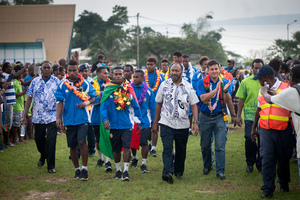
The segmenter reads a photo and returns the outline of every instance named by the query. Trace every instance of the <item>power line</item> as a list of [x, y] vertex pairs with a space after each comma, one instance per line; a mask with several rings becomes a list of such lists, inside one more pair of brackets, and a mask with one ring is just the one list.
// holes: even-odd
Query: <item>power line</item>
[[[263, 39], [257, 38], [253, 38], [238, 36], [229, 35], [221, 33], [220, 33], [222, 36], [229, 37], [244, 39], [251, 40], [267, 41], [272, 41], [274, 40]], [[142, 18], [157, 22], [167, 25], [173, 26], [181, 28], [182, 26], [180, 25], [172, 24], [158, 20], [152, 19], [147, 17], [141, 16], [139, 17]]]
[[272, 40], [261, 39], [255, 38], [242, 37], [238, 36], [233, 36], [225, 34], [221, 34], [222, 36], [231, 37], [243, 39], [253, 40], [268, 41], [274, 41]]
[[153, 21], [154, 21], [168, 25], [173, 26], [180, 27], [181, 29], [181, 26], [180, 25], [172, 24], [157, 20], [142, 16], [139, 17], [142, 18], [147, 19]]

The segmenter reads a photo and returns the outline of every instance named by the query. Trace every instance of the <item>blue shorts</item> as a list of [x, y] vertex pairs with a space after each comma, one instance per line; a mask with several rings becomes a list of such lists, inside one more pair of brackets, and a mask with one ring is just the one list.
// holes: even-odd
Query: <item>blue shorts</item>
[[140, 145], [148, 145], [148, 139], [150, 132], [150, 128], [144, 128], [143, 130], [142, 128], [140, 139]]
[[73, 126], [66, 126], [66, 132], [68, 147], [73, 147], [79, 144], [77, 143], [80, 141], [86, 143], [86, 139], [88, 130], [88, 123], [84, 123], [86, 124], [82, 124]]
[[111, 143], [113, 152], [121, 152], [123, 146], [124, 147], [130, 148], [131, 139], [132, 135], [132, 129], [111, 129], [110, 132], [112, 134]]

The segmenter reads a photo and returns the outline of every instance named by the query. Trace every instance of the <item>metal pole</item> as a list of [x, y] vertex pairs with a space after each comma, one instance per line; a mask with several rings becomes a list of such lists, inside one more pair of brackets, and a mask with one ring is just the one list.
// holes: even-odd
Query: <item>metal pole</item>
[[137, 15], [137, 68], [141, 68], [139, 66], [139, 12]]

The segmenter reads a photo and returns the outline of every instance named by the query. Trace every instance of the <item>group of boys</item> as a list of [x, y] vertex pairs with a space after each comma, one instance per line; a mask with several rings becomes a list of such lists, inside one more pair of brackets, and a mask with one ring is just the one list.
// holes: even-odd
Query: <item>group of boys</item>
[[[136, 70], [130, 65], [114, 67], [112, 71], [112, 80], [108, 79], [108, 71], [106, 66], [99, 64], [94, 66], [97, 76], [91, 81], [87, 80], [84, 66], [79, 67], [76, 61], [70, 60], [67, 66], [67, 75], [60, 81], [52, 75], [51, 62], [44, 61], [41, 68], [42, 76], [33, 79], [27, 91], [28, 98], [25, 107], [21, 122], [26, 122], [27, 114], [32, 101], [33, 103], [33, 114], [32, 121], [35, 126], [37, 148], [41, 154], [38, 165], [42, 167], [47, 159], [48, 173], [55, 173], [55, 148], [57, 128], [65, 127], [68, 145], [72, 161], [75, 168], [75, 179], [88, 180], [87, 162], [89, 154], [86, 139], [89, 131], [92, 127], [95, 138], [97, 153], [99, 157], [97, 165], [101, 167], [104, 163], [103, 153], [106, 157], [105, 171], [112, 172], [111, 159], [115, 160], [116, 172], [114, 178], [129, 181], [129, 163], [132, 155], [131, 167], [137, 167], [138, 160], [137, 151], [141, 145], [142, 162], [140, 166], [142, 173], [149, 172], [147, 166], [147, 158], [148, 152], [155, 157], [159, 126], [163, 145], [163, 162], [164, 166], [162, 179], [169, 183], [173, 183], [173, 173], [179, 179], [183, 178], [188, 132], [200, 133], [201, 138], [200, 142], [204, 166], [203, 174], [208, 175], [213, 168], [213, 158], [212, 141], [215, 140], [216, 175], [220, 180], [225, 179], [225, 149], [227, 137], [227, 122], [229, 113], [234, 124], [242, 125], [242, 112], [244, 108], [245, 122], [245, 129], [246, 171], [251, 174], [255, 162], [258, 171], [262, 172], [264, 184], [262, 198], [272, 196], [275, 187], [274, 182], [276, 175], [276, 162], [278, 162], [278, 173], [281, 191], [288, 191], [289, 173], [290, 143], [286, 137], [281, 139], [281, 133], [286, 132], [291, 137], [292, 129], [289, 122], [289, 111], [277, 105], [268, 103], [277, 99], [271, 99], [268, 95], [274, 96], [281, 91], [288, 88], [288, 84], [279, 81], [274, 74], [274, 70], [260, 59], [255, 59], [252, 64], [253, 75], [241, 81], [239, 71], [233, 70], [234, 60], [228, 60], [228, 67], [226, 72], [216, 60], [204, 56], [199, 59], [200, 70], [196, 70], [191, 64], [188, 56], [176, 50], [173, 54], [174, 62], [170, 65], [167, 59], [160, 60], [161, 71], [157, 67], [157, 60], [153, 57], [148, 58], [146, 71]], [[231, 95], [235, 89], [234, 98], [239, 98], [237, 107], [235, 109]], [[83, 167], [79, 167], [77, 147], [79, 146]], [[234, 89], [232, 83], [235, 78], [240, 87]], [[121, 165], [121, 154], [122, 150], [124, 164], [123, 171]], [[10, 115], [10, 107], [5, 115]], [[260, 137], [257, 134], [258, 123], [260, 128], [258, 130]], [[267, 82], [270, 88], [265, 88]], [[279, 149], [274, 153], [273, 148]], [[260, 152], [259, 145], [263, 145]], [[286, 152], [279, 155], [279, 151]], [[20, 95], [17, 89], [16, 96]], [[175, 140], [175, 149], [172, 145]], [[18, 80], [18, 74], [14, 75]], [[3, 74], [7, 80], [7, 75]]]

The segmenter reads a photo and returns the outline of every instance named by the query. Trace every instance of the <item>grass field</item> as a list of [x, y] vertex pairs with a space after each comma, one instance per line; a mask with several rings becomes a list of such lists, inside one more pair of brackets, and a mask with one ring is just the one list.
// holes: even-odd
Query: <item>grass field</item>
[[[115, 166], [113, 161], [113, 173], [105, 173], [104, 168], [96, 168], [97, 157], [89, 157], [88, 168], [89, 176], [89, 180], [85, 182], [73, 179], [75, 170], [72, 163], [69, 159], [69, 150], [67, 146], [65, 135], [58, 135], [57, 139], [56, 154], [56, 174], [48, 174], [46, 165], [42, 167], [37, 166], [39, 155], [33, 140], [26, 144], [18, 145], [14, 147], [10, 147], [0, 154], [0, 199], [231, 199], [260, 199], [261, 192], [260, 187], [262, 184], [262, 176], [255, 167], [253, 173], [248, 174], [246, 170], [243, 130], [242, 128], [229, 129], [226, 150], [226, 166], [225, 171], [226, 179], [222, 181], [216, 178], [215, 167], [208, 176], [202, 175], [203, 165], [200, 147], [200, 137], [190, 136], [188, 142], [186, 163], [184, 176], [182, 180], [174, 179], [173, 186], [161, 180], [161, 175], [163, 166], [162, 161], [162, 145], [159, 137], [157, 148], [158, 158], [149, 157], [147, 162], [149, 173], [142, 174], [139, 167], [141, 163], [141, 156], [139, 151], [138, 153], [139, 159], [138, 168], [129, 168], [129, 174], [131, 179], [128, 183], [113, 179], [115, 172]], [[298, 183], [298, 173], [297, 164], [291, 162], [291, 175], [290, 192], [286, 193], [279, 192], [279, 184], [276, 182], [276, 189], [273, 199], [300, 199], [300, 187]]]

